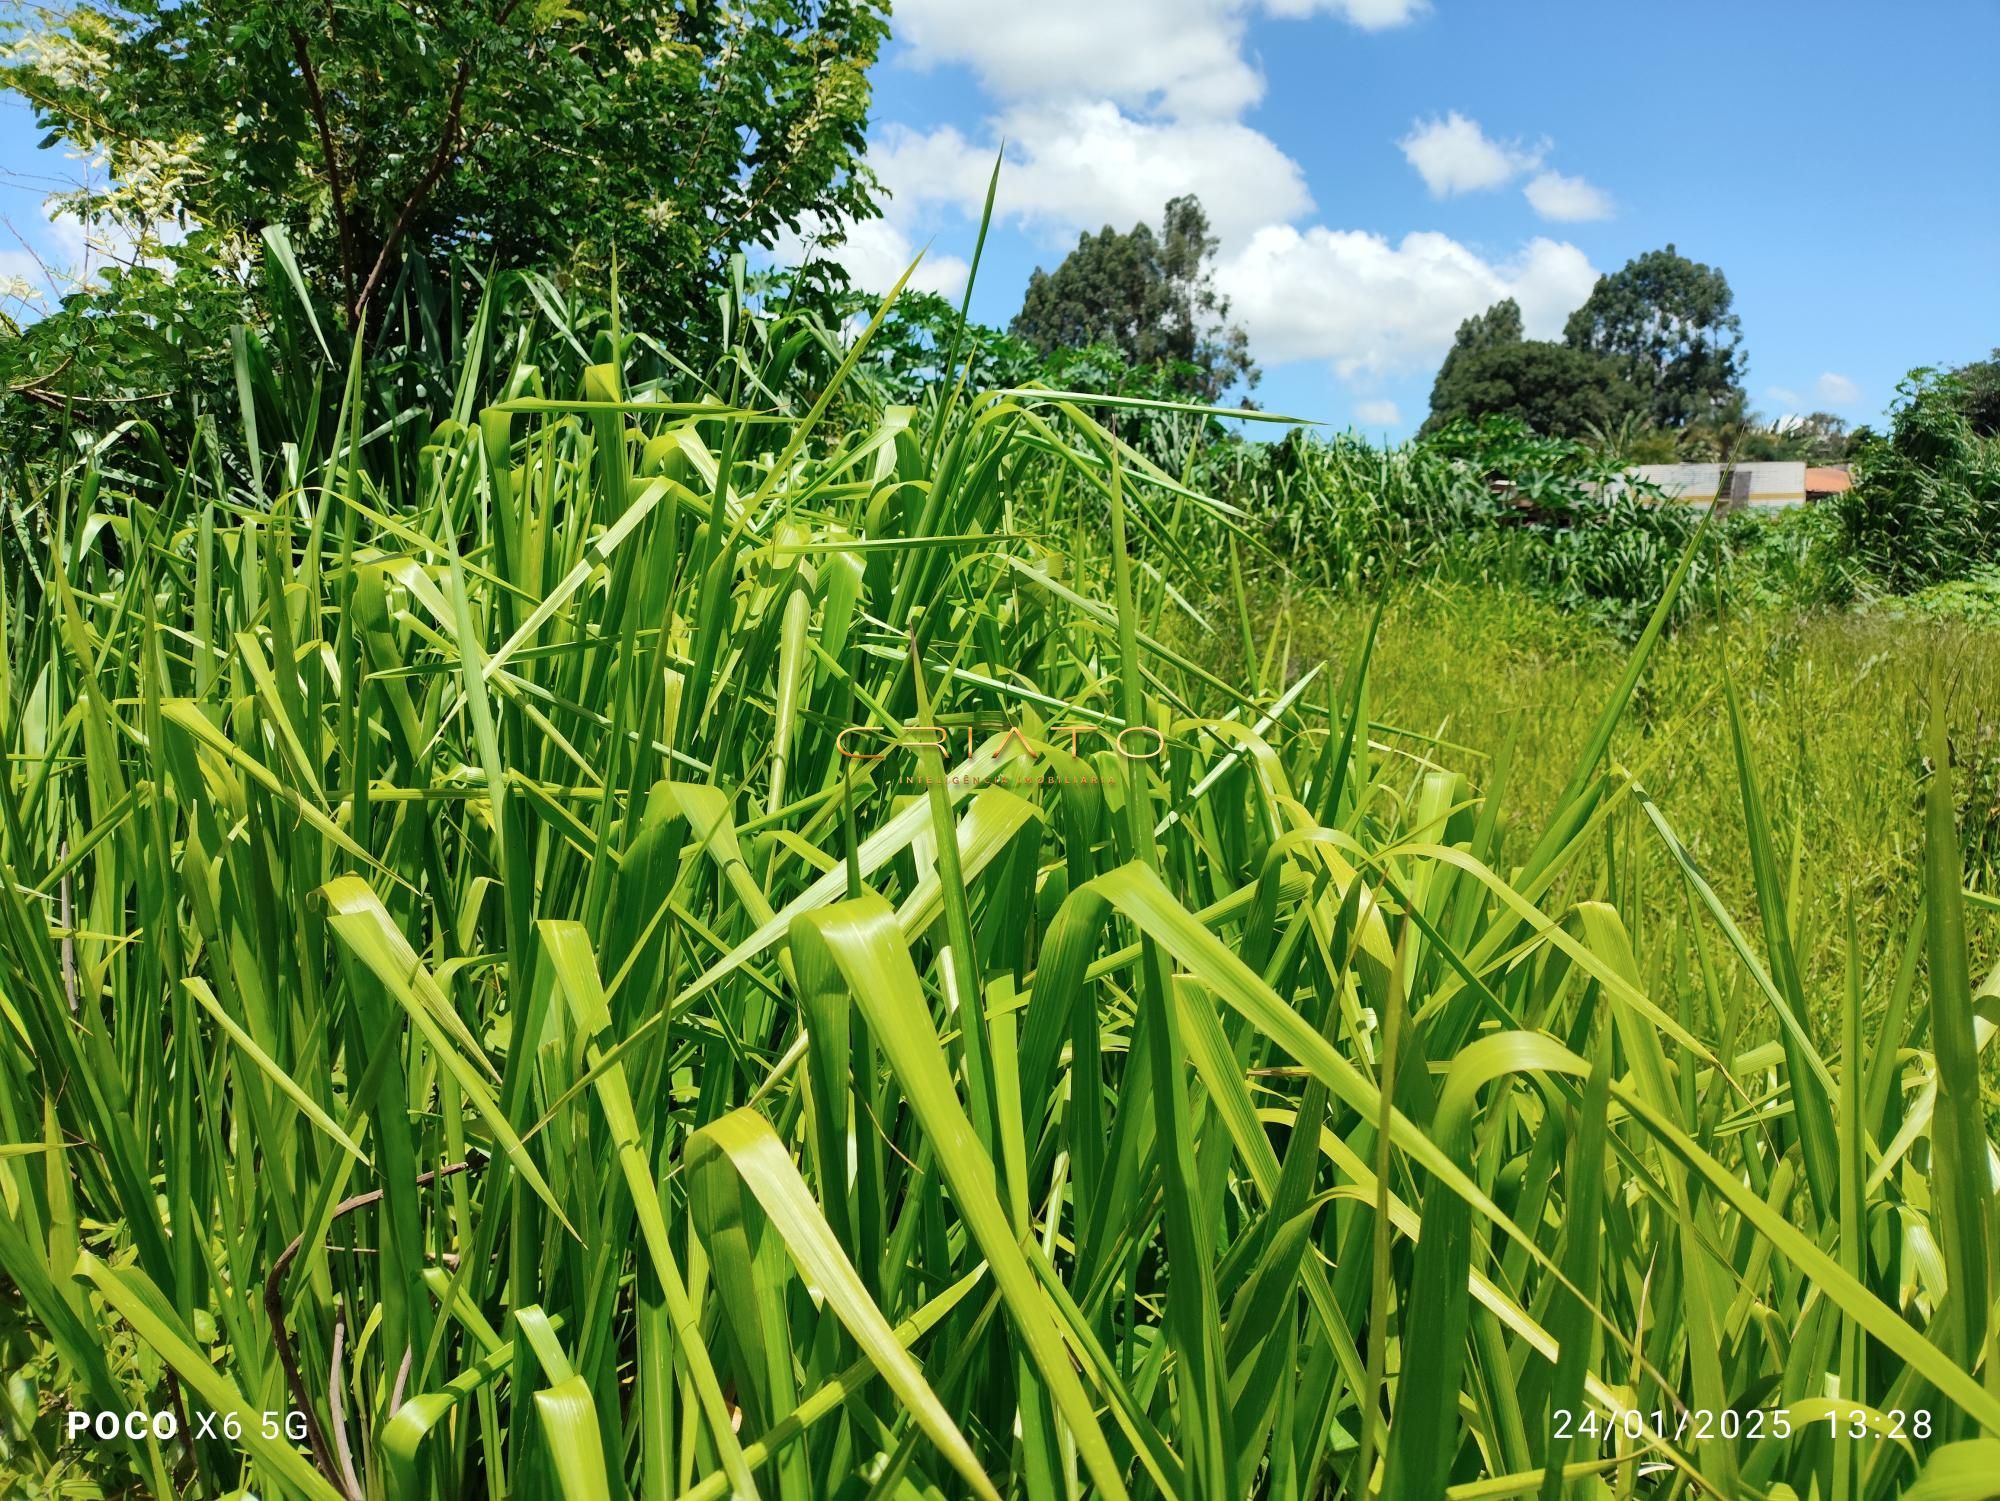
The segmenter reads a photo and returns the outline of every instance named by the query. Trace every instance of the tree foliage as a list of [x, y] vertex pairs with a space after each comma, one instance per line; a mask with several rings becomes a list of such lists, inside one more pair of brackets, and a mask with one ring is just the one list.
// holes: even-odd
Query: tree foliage
[[1167, 202], [1159, 232], [1142, 222], [1124, 234], [1107, 225], [1097, 234], [1082, 233], [1076, 248], [1050, 273], [1037, 267], [1030, 279], [1022, 308], [1009, 330], [1043, 353], [1101, 345], [1114, 346], [1131, 366], [1176, 366], [1172, 383], [1177, 391], [1213, 402], [1239, 381], [1254, 387], [1259, 376], [1242, 329], [1228, 323], [1229, 302], [1213, 285], [1213, 266], [1217, 244], [1198, 199], [1189, 194]]
[[1510, 297], [1495, 304], [1482, 313], [1468, 318], [1461, 323], [1446, 358], [1447, 368], [1455, 356], [1461, 356], [1499, 345], [1522, 342], [1525, 337], [1524, 322], [1518, 302]]
[[1663, 249], [1647, 252], [1599, 279], [1585, 303], [1569, 316], [1563, 338], [1573, 349], [1607, 358], [1644, 396], [1653, 421], [1664, 427], [1682, 427], [1737, 391], [1746, 362], [1741, 349], [1740, 319], [1732, 310], [1733, 296], [1722, 270], [1683, 258], [1671, 243]]
[[1846, 546], [1888, 588], [1902, 593], [1971, 575], [2000, 557], [2000, 439], [1979, 434], [1968, 412], [1970, 391], [1959, 374], [1919, 369], [1901, 384], [1887, 435], [1858, 431], [1854, 439], [1853, 488], [1835, 500]]
[[163, 249], [159, 263], [107, 264], [64, 298], [61, 307], [24, 326], [8, 320], [0, 335], [0, 468], [49, 452], [64, 426], [79, 434], [100, 431], [133, 417], [161, 429], [187, 430], [198, 410], [211, 410], [233, 399], [229, 339], [245, 315], [242, 285], [217, 274], [207, 236], [196, 236]]
[[1799, 416], [1787, 416], [1751, 429], [1738, 448], [1737, 457], [1747, 461], [1803, 461], [1809, 464], [1834, 464], [1846, 457], [1849, 444], [1848, 424], [1835, 413], [1816, 411]]
[[1426, 427], [1433, 430], [1455, 417], [1469, 415], [1462, 410], [1442, 410], [1440, 402], [1450, 402], [1462, 385], [1461, 366], [1470, 356], [1488, 349], [1521, 342], [1525, 338], [1524, 324], [1518, 303], [1512, 298], [1507, 298], [1462, 321], [1434, 381], [1431, 397], [1431, 417]]
[[1510, 300], [1465, 323], [1434, 384], [1425, 432], [1432, 432], [1457, 419], [1475, 421], [1492, 416], [1513, 418], [1545, 436], [1576, 437], [1614, 426], [1641, 406], [1640, 398], [1612, 364], [1601, 357], [1554, 342], [1503, 338], [1507, 324], [1503, 315], [1498, 330], [1485, 320], [1512, 308], [1514, 329], [1519, 327], [1519, 313]]
[[101, 156], [113, 188], [72, 206], [142, 235], [164, 221], [192, 224], [249, 256], [264, 225], [284, 225], [308, 279], [353, 320], [395, 272], [405, 251], [428, 257], [468, 249], [510, 266], [571, 264], [596, 276], [617, 253], [624, 287], [643, 312], [675, 318], [706, 292], [729, 253], [813, 216], [869, 215], [876, 183], [861, 159], [869, 95], [866, 71], [887, 31], [886, 8], [872, 0], [752, 0], [730, 7], [646, 0], [127, 0], [36, 11], [0, 81], [27, 98], [50, 138]]
[[[1055, 390], [1164, 402], [1185, 402], [1205, 374], [1187, 361], [1133, 362], [1121, 348], [1105, 341], [1042, 351], [1019, 335], [963, 317], [958, 306], [935, 293], [904, 290], [872, 337], [857, 373], [876, 402], [917, 407], [962, 383], [969, 392], [1036, 385]], [[1084, 403], [1083, 411], [1154, 461], [1177, 470], [1193, 449], [1205, 454], [1229, 437], [1220, 418], [1182, 411], [1160, 411]], [[833, 295], [834, 324], [870, 317], [879, 303], [867, 294], [847, 290]]]
[[1961, 366], [1952, 372], [1957, 384], [1959, 405], [1976, 433], [1983, 437], [2000, 436], [2000, 348], [1995, 348], [1989, 358]]

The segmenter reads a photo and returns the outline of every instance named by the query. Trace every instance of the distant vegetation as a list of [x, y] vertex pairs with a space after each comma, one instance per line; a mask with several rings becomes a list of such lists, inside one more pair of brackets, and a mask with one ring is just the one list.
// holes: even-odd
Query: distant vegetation
[[1867, 572], [1893, 590], [1908, 591], [1965, 578], [2000, 567], [2000, 424], [1993, 361], [1954, 372], [1916, 371], [1902, 384], [1888, 434], [1863, 434], [1853, 446], [1855, 487], [1837, 505], [1844, 542]]
[[[1715, 529], [1674, 614], [1751, 603], [1799, 609], [1837, 608], [1989, 575], [2000, 555], [2000, 515], [1993, 498], [2000, 443], [1989, 428], [1997, 380], [1986, 363], [1949, 373], [1917, 372], [1901, 391], [1887, 434], [1848, 430], [1839, 417], [1819, 412], [1773, 426], [1746, 415], [1738, 391], [1677, 431], [1660, 428], [1604, 356], [1521, 339], [1519, 309], [1509, 300], [1466, 322], [1445, 361], [1438, 387], [1462, 391], [1545, 358], [1590, 372], [1579, 392], [1592, 398], [1573, 423], [1546, 420], [1552, 387], [1535, 388], [1541, 425], [1505, 403], [1471, 417], [1433, 415], [1415, 440], [1383, 449], [1355, 435], [1295, 431], [1274, 442], [1237, 431], [1226, 415], [1105, 405], [1091, 411], [1167, 471], [1240, 508], [1252, 525], [1242, 564], [1357, 592], [1420, 576], [1520, 588], [1630, 637], [1642, 626], [1701, 517], [1700, 508], [1668, 503], [1621, 478], [1628, 464], [1682, 459], [1854, 461], [1855, 490], [1808, 510], [1730, 517]], [[1017, 334], [967, 321], [945, 298], [904, 293], [865, 354], [858, 376], [882, 403], [916, 403], [954, 367], [971, 385], [1046, 387], [1170, 403], [1207, 390], [1202, 370], [1161, 353], [1152, 358], [1110, 340], [1045, 352]], [[871, 301], [853, 292], [831, 297], [828, 318], [861, 316]], [[778, 298], [812, 292], [787, 279], [770, 289]]]
[[1167, 202], [1158, 232], [1142, 222], [1124, 234], [1107, 225], [1096, 236], [1086, 233], [1052, 273], [1038, 268], [1031, 274], [1022, 307], [1008, 329], [1045, 357], [1096, 346], [1113, 347], [1129, 366], [1159, 368], [1170, 387], [1202, 401], [1215, 402], [1239, 384], [1254, 388], [1260, 376], [1242, 329], [1229, 323], [1230, 302], [1213, 288], [1212, 267], [1217, 244], [1199, 201], [1191, 194]]

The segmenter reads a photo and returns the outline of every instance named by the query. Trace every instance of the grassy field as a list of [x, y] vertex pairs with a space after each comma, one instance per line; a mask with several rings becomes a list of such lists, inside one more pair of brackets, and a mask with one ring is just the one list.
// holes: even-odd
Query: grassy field
[[4, 605], [0, 724], [0, 1270], [7, 1277], [5, 1470], [19, 1494], [409, 1498], [1742, 1497], [1970, 1496], [1999, 1465], [1989, 1127], [1980, 1056], [2000, 988], [1971, 965], [1990, 951], [1990, 786], [1947, 765], [1997, 702], [1993, 643], [1863, 617], [1663, 627], [1681, 575], [1630, 648], [1497, 594], [1398, 598], [1372, 639], [1366, 609], [1249, 585], [1209, 603], [1229, 560], [1183, 546], [1228, 520], [1049, 392], [951, 392], [832, 431], [838, 371], [809, 410], [772, 411], [763, 374], [811, 331], [768, 327], [704, 383], [637, 377], [544, 299], [533, 337], [491, 307], [471, 329], [450, 417], [428, 432], [386, 421], [357, 370], [305, 403], [242, 368], [249, 420], [191, 456], [121, 450], [39, 500], [47, 552]]
[[[1989, 900], [2000, 894], [2000, 629], [1882, 607], [1867, 611], [1799, 611], [1749, 606], [1701, 616], [1661, 644], [1612, 742], [1612, 754], [1674, 817], [1676, 829], [1730, 907], [1757, 922], [1740, 783], [1725, 704], [1726, 681], [1738, 690], [1749, 749], [1786, 873], [1800, 962], [1823, 1004], [1837, 1000], [1845, 961], [1841, 911], [1851, 896], [1863, 933], [1898, 931], [1912, 921], [1920, 897], [1930, 672], [1937, 668], [1952, 755], [1967, 884]], [[1511, 740], [1506, 793], [1511, 818], [1533, 829], [1551, 814], [1568, 771], [1589, 738], [1604, 690], [1629, 652], [1612, 634], [1521, 592], [1443, 583], [1391, 592], [1370, 669], [1371, 711], [1380, 722], [1450, 743], [1438, 748], [1391, 736], [1384, 747], [1432, 758], [1484, 787]], [[1259, 640], [1276, 644], [1270, 672], [1287, 677], [1321, 661], [1344, 673], [1365, 637], [1377, 602], [1295, 585], [1260, 589], [1252, 602]], [[1235, 671], [1245, 658], [1222, 631], [1208, 638], [1211, 663]], [[2000, 919], [1972, 927], [1975, 955], [2000, 955]], [[1662, 868], [1663, 854], [1642, 838], [1632, 846], [1642, 866]], [[1614, 829], [1644, 823], [1634, 809], [1613, 820]], [[1657, 905], [1658, 892], [1629, 902], [1640, 909]], [[1210, 614], [1226, 619], [1230, 601], [1216, 600]], [[1438, 663], [1468, 663], [1462, 671], [1437, 671]]]

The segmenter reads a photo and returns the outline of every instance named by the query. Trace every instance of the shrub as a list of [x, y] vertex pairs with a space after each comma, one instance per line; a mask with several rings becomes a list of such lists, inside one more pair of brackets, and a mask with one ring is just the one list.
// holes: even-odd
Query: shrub
[[[1544, 511], [1528, 532], [1529, 544], [1519, 548], [1524, 583], [1536, 593], [1602, 624], [1625, 640], [1637, 638], [1701, 524], [1703, 509], [1619, 492], [1587, 497]], [[1668, 624], [1680, 624], [1697, 605], [1712, 566], [1713, 549], [1706, 549], [1696, 557], [1687, 587], [1676, 596]]]
[[1979, 436], [1968, 414], [1966, 389], [1956, 376], [1918, 369], [1900, 385], [1888, 435], [1863, 432], [1855, 440], [1852, 489], [1833, 502], [1848, 549], [1884, 587], [1902, 594], [1961, 577], [1992, 562], [2000, 548], [2000, 439]]
[[1866, 599], [1875, 591], [1866, 572], [1849, 551], [1837, 507], [1825, 503], [1787, 509], [1771, 516], [1740, 512], [1727, 518], [1720, 541], [1728, 596], [1734, 603], [1793, 609], [1841, 608]]
[[[1619, 468], [1579, 441], [1539, 436], [1517, 420], [1489, 418], [1477, 424], [1452, 421], [1430, 436], [1390, 449], [1378, 449], [1350, 434], [1323, 441], [1293, 435], [1261, 465], [1246, 465], [1229, 494], [1249, 510], [1269, 547], [1287, 565], [1315, 582], [1356, 589], [1414, 573], [1516, 584], [1632, 638], [1657, 602], [1703, 516], [1699, 508], [1663, 503], [1657, 493], [1613, 483]], [[1676, 604], [1670, 625], [1695, 606], [1711, 562], [1703, 556]]]

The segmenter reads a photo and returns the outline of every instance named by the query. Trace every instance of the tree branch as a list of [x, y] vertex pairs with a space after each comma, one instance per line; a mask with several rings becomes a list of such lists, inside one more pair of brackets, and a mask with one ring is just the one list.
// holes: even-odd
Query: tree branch
[[289, 31], [294, 53], [303, 77], [311, 111], [326, 161], [340, 257], [344, 298], [350, 310], [350, 322], [356, 307], [352, 232], [344, 200], [345, 185], [326, 110], [324, 98], [309, 51], [306, 37], [296, 26]]
[[353, 328], [386, 272], [394, 252], [414, 215], [441, 178], [457, 145], [463, 99], [471, 74], [470, 58], [460, 62], [450, 98], [444, 128], [432, 160], [401, 208], [359, 293], [350, 300], [349, 323]]

